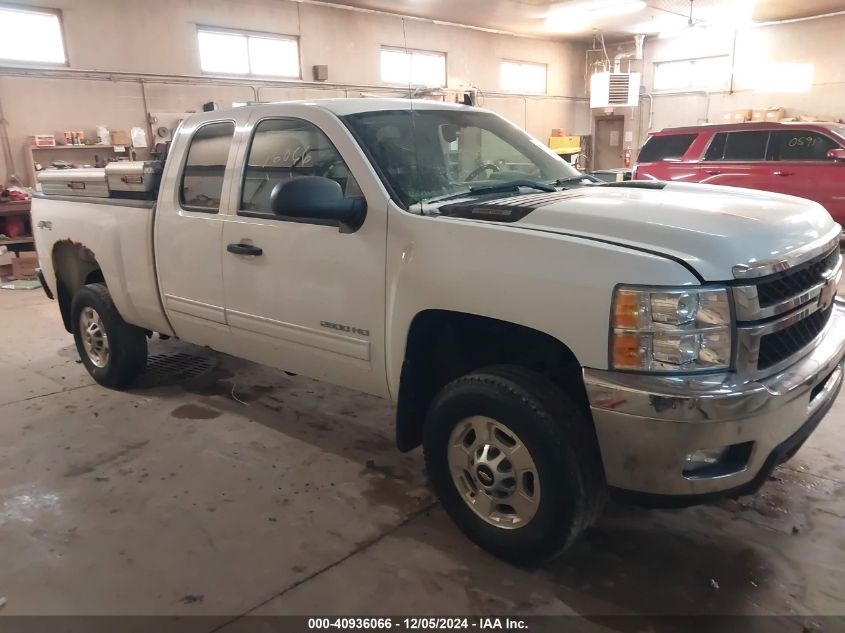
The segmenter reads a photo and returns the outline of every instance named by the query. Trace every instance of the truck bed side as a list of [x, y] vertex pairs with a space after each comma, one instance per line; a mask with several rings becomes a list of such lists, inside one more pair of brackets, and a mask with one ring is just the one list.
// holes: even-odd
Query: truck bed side
[[160, 301], [153, 250], [153, 224], [155, 213], [154, 202], [148, 201], [35, 196], [32, 206], [32, 221], [39, 263], [45, 280], [53, 294], [60, 302], [66, 327], [70, 299], [80, 286], [97, 281], [105, 281], [115, 304], [123, 318], [130, 323], [149, 330], [173, 335]]

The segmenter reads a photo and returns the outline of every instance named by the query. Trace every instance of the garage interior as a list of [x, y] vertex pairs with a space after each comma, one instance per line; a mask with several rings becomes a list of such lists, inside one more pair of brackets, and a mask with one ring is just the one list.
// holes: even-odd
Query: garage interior
[[[845, 68], [837, 55], [845, 28], [845, 5], [839, 0], [333, 0], [151, 0], [135, 3], [88, 0], [29, 0], [0, 3], [0, 23], [19, 25], [0, 36], [0, 221], [0, 347], [0, 616], [67, 615], [202, 615], [223, 618], [203, 630], [234, 627], [247, 615], [420, 615], [581, 616], [613, 631], [628, 625], [603, 616], [779, 616], [766, 624], [792, 630], [841, 630], [845, 613], [845, 404], [839, 401], [796, 455], [777, 468], [757, 494], [682, 509], [647, 509], [612, 501], [596, 525], [558, 559], [538, 565], [515, 565], [495, 558], [470, 542], [450, 521], [428, 485], [421, 451], [396, 451], [395, 407], [388, 401], [256, 364], [175, 339], [151, 338], [146, 372], [132, 388], [119, 392], [101, 387], [86, 373], [57, 306], [38, 283], [30, 205], [40, 171], [53, 165], [100, 166], [111, 159], [154, 160], [189, 114], [289, 100], [394, 97], [474, 104], [505, 117], [583, 171], [611, 180], [626, 180], [649, 133], [669, 127], [746, 122], [839, 122], [845, 120]], [[601, 84], [624, 76], [624, 87]]]

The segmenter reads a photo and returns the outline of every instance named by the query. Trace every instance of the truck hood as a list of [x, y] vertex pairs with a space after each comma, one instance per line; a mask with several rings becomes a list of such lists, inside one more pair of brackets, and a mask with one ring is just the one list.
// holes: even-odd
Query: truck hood
[[724, 281], [734, 278], [733, 267], [777, 258], [812, 243], [822, 243], [838, 236], [840, 229], [821, 205], [805, 199], [755, 190], [685, 183], [668, 183], [661, 189], [609, 186], [584, 187], [565, 192], [551, 203], [539, 206], [510, 226], [587, 237], [660, 253], [682, 261], [695, 270], [705, 281]]

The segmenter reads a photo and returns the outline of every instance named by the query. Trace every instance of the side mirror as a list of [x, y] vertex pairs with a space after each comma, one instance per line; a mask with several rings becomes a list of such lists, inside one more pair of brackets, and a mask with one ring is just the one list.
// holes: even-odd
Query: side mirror
[[834, 148], [827, 151], [827, 158], [832, 159], [838, 161], [845, 161], [845, 148]]
[[273, 189], [270, 197], [271, 209], [275, 215], [293, 219], [331, 225], [353, 230], [358, 228], [364, 220], [366, 205], [364, 198], [345, 198], [340, 185], [331, 179], [317, 176], [304, 176], [278, 183]]

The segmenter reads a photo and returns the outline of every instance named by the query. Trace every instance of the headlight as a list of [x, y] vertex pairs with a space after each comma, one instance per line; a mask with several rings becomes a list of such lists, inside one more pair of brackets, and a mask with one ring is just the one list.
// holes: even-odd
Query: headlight
[[638, 288], [619, 286], [615, 291], [613, 299], [610, 350], [610, 362], [613, 369], [652, 372], [685, 372], [729, 369], [731, 362], [731, 314], [727, 290], [723, 288], [694, 289]]

